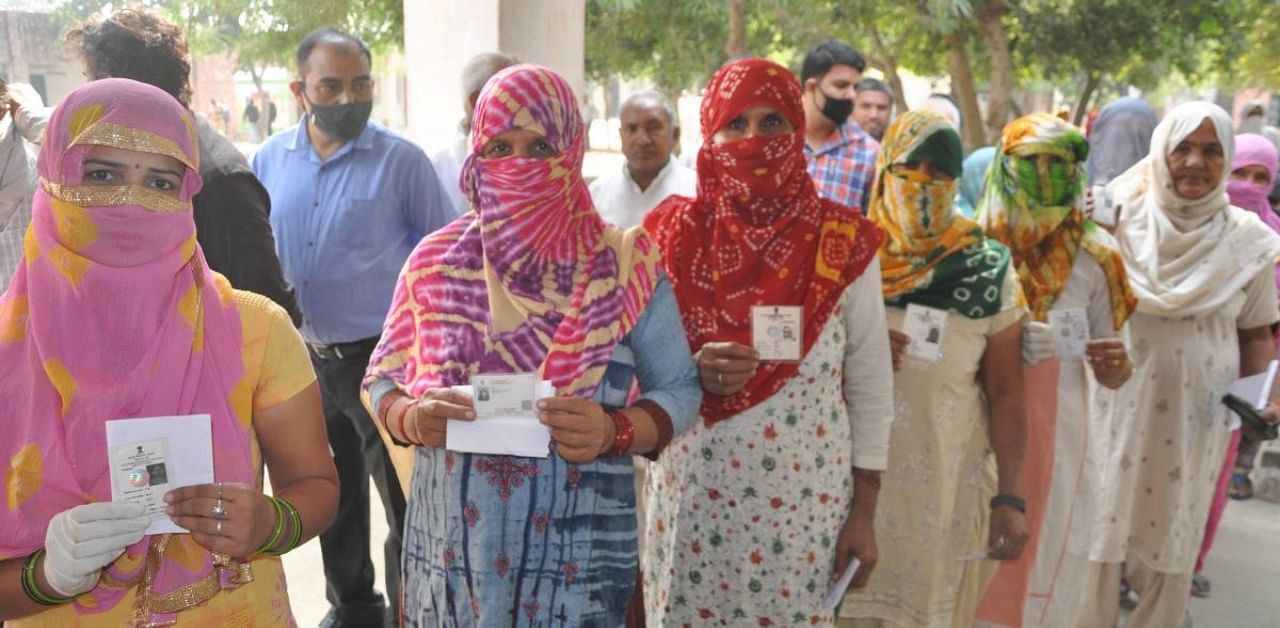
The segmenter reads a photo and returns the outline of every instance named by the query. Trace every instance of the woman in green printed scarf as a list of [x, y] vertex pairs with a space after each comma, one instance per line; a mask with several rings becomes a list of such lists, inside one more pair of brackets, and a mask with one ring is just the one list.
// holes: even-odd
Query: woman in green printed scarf
[[840, 625], [859, 628], [885, 626], [971, 626], [978, 603], [998, 561], [1017, 559], [1027, 538], [1019, 486], [1025, 421], [1020, 344], [1026, 311], [1007, 248], [985, 237], [976, 223], [955, 213], [956, 180], [961, 173], [962, 149], [956, 128], [936, 112], [914, 111], [899, 116], [887, 130], [877, 165], [878, 171], [869, 206], [870, 218], [888, 234], [879, 251], [895, 366], [895, 418], [876, 522], [881, 559], [867, 588], [851, 592], [840, 611]]
[[988, 236], [1005, 244], [1011, 251], [1018, 277], [1033, 314], [1022, 339], [1028, 406], [1027, 454], [1023, 477], [1031, 539], [1021, 559], [1001, 566], [978, 612], [981, 620], [1000, 626], [1074, 626], [1088, 566], [1089, 535], [1100, 482], [1101, 437], [1109, 432], [1104, 413], [1088, 401], [1095, 398], [1110, 399], [1097, 388], [1119, 389], [1133, 371], [1126, 352], [1127, 320], [1136, 303], [1114, 238], [1084, 215], [1085, 161], [1089, 147], [1082, 133], [1071, 124], [1049, 114], [1031, 114], [1006, 126], [978, 208], [978, 220]]

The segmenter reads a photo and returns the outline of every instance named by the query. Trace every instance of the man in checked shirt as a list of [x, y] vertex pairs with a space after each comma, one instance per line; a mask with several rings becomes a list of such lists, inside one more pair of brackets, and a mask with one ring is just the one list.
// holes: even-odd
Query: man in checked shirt
[[865, 212], [865, 206], [875, 174], [875, 163], [880, 145], [851, 118], [856, 93], [855, 88], [866, 65], [864, 58], [844, 42], [832, 39], [820, 43], [807, 53], [801, 67], [802, 98], [805, 111], [806, 141], [805, 152], [809, 172], [821, 197]]

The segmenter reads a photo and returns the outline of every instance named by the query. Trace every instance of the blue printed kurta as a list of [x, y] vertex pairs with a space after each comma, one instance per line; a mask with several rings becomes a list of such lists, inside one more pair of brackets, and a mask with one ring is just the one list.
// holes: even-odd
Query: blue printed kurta
[[[621, 626], [633, 592], [637, 570], [637, 540], [632, 457], [603, 458], [584, 465], [569, 464], [553, 452], [547, 459], [466, 454], [420, 447], [414, 471], [403, 548], [406, 626]], [[663, 278], [636, 326], [614, 351], [603, 381], [593, 400], [607, 407], [624, 407], [633, 381], [638, 381], [643, 397], [657, 403], [671, 416], [676, 434], [690, 427], [701, 401], [701, 391], [669, 283]]]

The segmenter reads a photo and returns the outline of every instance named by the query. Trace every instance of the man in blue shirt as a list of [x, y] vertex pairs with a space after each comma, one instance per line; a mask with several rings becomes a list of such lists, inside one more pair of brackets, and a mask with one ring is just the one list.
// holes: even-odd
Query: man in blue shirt
[[[400, 590], [400, 546], [406, 502], [385, 448], [360, 399], [360, 384], [371, 353], [381, 333], [399, 271], [418, 240], [456, 217], [423, 150], [404, 138], [369, 120], [372, 103], [371, 55], [366, 44], [356, 36], [325, 27], [307, 35], [296, 52], [300, 79], [290, 85], [299, 106], [307, 113], [300, 123], [268, 139], [253, 158], [253, 169], [269, 191], [274, 209], [271, 219], [285, 276], [295, 286], [304, 321], [300, 331], [310, 348], [324, 399], [324, 413], [342, 491], [333, 525], [320, 537], [330, 609], [325, 626], [382, 626], [385, 618], [398, 617]], [[387, 605], [374, 588], [374, 570], [370, 559], [369, 476], [373, 478], [384, 504], [390, 532], [385, 543]]]

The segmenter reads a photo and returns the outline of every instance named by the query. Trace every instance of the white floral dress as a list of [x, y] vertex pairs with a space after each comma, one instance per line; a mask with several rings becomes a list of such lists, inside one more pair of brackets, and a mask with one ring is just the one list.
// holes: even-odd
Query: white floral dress
[[832, 624], [834, 614], [820, 605], [829, 585], [838, 535], [846, 519], [852, 493], [852, 467], [882, 469], [887, 459], [888, 432], [891, 424], [891, 364], [880, 291], [878, 264], [873, 264], [845, 293], [796, 374], [776, 395], [744, 412], [708, 427], [701, 421], [670, 445], [649, 471], [645, 574], [646, 620], [653, 626]]

